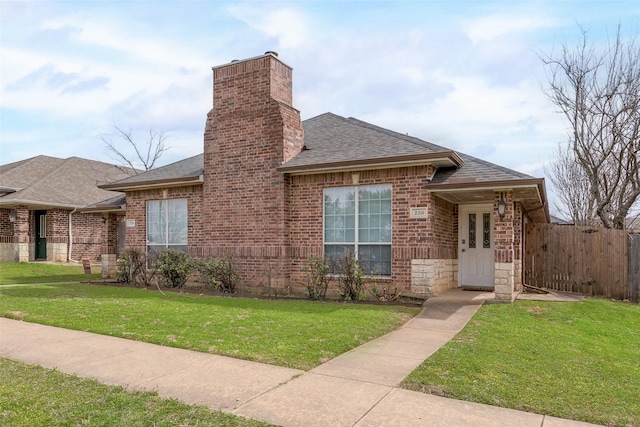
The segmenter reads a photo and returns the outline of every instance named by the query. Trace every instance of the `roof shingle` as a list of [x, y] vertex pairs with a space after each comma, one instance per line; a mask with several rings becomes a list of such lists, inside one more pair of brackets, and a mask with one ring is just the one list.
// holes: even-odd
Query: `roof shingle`
[[18, 190], [0, 197], [0, 205], [32, 204], [59, 206], [72, 208], [81, 207], [115, 196], [115, 192], [98, 189], [97, 184], [104, 183], [120, 179], [129, 175], [120, 168], [114, 165], [92, 160], [75, 157], [64, 159], [46, 156], [38, 156], [21, 161], [0, 166], [0, 186]]

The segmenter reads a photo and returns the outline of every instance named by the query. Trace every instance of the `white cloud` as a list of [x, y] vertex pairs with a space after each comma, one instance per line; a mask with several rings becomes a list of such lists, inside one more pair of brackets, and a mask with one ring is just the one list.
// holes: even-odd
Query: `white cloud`
[[532, 12], [523, 10], [519, 13], [501, 14], [480, 17], [469, 22], [465, 27], [468, 36], [474, 44], [491, 41], [506, 35], [514, 33], [521, 33], [528, 32], [542, 28], [549, 27], [554, 24], [554, 20], [538, 12]]
[[280, 47], [286, 49], [299, 47], [305, 44], [309, 38], [309, 18], [300, 11], [288, 7], [271, 10], [274, 3], [269, 3], [264, 7], [258, 7], [254, 4], [250, 5], [232, 6], [227, 9], [231, 14], [251, 27], [260, 31], [269, 37], [276, 38]]

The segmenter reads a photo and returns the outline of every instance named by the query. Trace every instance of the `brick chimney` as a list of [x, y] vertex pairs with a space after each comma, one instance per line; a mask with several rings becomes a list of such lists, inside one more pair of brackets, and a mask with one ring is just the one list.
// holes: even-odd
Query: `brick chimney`
[[212, 256], [232, 252], [242, 271], [244, 280], [255, 286], [263, 285], [268, 268], [270, 281], [274, 275], [286, 277], [286, 248], [288, 244], [286, 177], [276, 170], [279, 166], [299, 153], [303, 145], [303, 133], [299, 112], [292, 105], [292, 69], [280, 61], [275, 52], [266, 52], [264, 55], [231, 63], [213, 68], [213, 108], [208, 114], [204, 137], [204, 170], [202, 226], [205, 241]]

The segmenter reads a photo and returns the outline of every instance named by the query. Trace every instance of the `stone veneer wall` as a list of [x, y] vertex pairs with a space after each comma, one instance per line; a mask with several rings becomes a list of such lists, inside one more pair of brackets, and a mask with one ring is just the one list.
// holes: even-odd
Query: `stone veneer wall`
[[0, 208], [0, 262], [11, 262], [15, 260], [15, 245], [13, 241], [14, 229], [14, 224], [9, 220], [9, 216], [13, 210], [9, 208]]
[[[496, 193], [494, 204], [495, 232], [495, 289], [495, 299], [499, 301], [513, 301], [522, 287], [522, 252], [521, 248], [522, 212], [520, 204], [513, 201], [512, 192]], [[506, 202], [505, 218], [500, 219], [497, 213], [497, 206], [501, 196]]]
[[411, 266], [411, 292], [415, 294], [436, 295], [448, 289], [457, 287], [458, 283], [458, 259], [413, 259]]

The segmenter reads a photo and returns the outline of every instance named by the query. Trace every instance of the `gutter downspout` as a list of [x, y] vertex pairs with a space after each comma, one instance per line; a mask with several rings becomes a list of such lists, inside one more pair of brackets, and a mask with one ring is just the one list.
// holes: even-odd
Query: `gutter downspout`
[[72, 226], [72, 218], [73, 214], [77, 211], [77, 208], [73, 208], [75, 209], [69, 213], [68, 222], [68, 241], [69, 239], [68, 248], [68, 254], [67, 258], [68, 262], [80, 263], [81, 262], [73, 259], [72, 258], [73, 237]]

